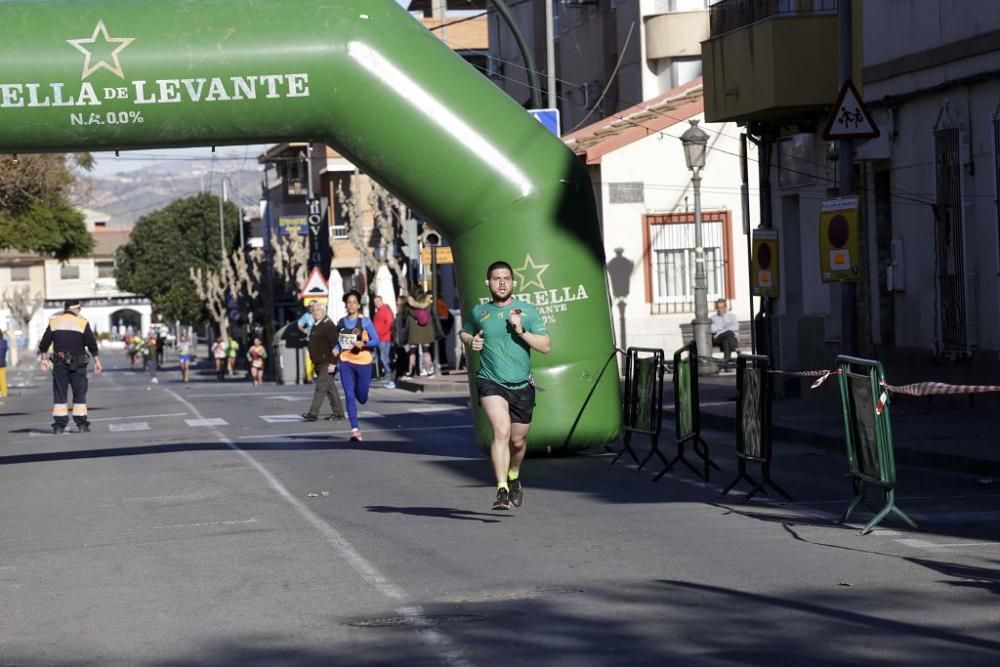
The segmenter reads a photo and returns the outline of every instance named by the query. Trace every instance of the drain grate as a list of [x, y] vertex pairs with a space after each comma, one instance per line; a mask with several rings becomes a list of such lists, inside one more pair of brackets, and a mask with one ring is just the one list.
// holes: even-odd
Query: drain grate
[[344, 625], [366, 628], [419, 627], [434, 627], [464, 623], [478, 622], [486, 620], [486, 616], [470, 614], [434, 614], [414, 617], [402, 616], [388, 616], [359, 619], [345, 622]]

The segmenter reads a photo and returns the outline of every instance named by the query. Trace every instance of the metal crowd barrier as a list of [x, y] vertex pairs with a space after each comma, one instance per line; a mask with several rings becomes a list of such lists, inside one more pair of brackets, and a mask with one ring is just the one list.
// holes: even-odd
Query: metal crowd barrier
[[[659, 480], [679, 461], [708, 483], [709, 479], [709, 467], [721, 470], [710, 458], [707, 443], [701, 436], [701, 429], [698, 384], [698, 355], [696, 343], [692, 341], [675, 352], [673, 358], [673, 377], [677, 455], [669, 461], [656, 450], [665, 465], [664, 469], [654, 477], [654, 481]], [[703, 461], [703, 472], [698, 470], [685, 456], [685, 448], [688, 443], [692, 443], [694, 453]]]
[[[623, 454], [627, 453], [639, 466], [639, 470], [655, 454], [659, 453], [658, 441], [662, 428], [663, 379], [665, 371], [664, 354], [662, 349], [629, 347], [626, 351], [625, 365], [624, 418], [623, 448], [612, 460], [610, 465], [616, 463]], [[641, 463], [631, 444], [631, 439], [634, 432], [651, 436], [651, 452]]]
[[[722, 492], [723, 497], [741, 481], [747, 482], [753, 486], [744, 499], [747, 503], [759, 492], [767, 493], [766, 486], [790, 501], [790, 496], [770, 478], [770, 466], [772, 459], [772, 380], [769, 357], [762, 355], [740, 354], [737, 359], [737, 383], [736, 440], [738, 474]], [[759, 464], [761, 480], [757, 481], [747, 473], [747, 462]]]
[[[837, 357], [839, 387], [842, 401], [847, 451], [854, 497], [840, 522], [845, 523], [858, 505], [863, 504], [876, 514], [860, 532], [866, 535], [891, 512], [915, 529], [918, 525], [895, 504], [896, 475], [888, 400], [883, 366], [877, 361], [841, 355]], [[866, 490], [870, 485], [880, 489], [884, 496], [884, 506], [879, 510], [867, 502]]]

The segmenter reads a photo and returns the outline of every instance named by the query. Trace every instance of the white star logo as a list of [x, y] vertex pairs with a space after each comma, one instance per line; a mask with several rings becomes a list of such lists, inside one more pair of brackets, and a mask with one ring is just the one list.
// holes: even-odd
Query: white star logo
[[[518, 269], [514, 269], [515, 276], [518, 280], [518, 286], [522, 292], [532, 285], [537, 285], [538, 288], [544, 290], [545, 287], [542, 281], [542, 274], [551, 265], [545, 264], [536, 264], [529, 253], [525, 259], [524, 265]], [[531, 275], [531, 280], [525, 277]]]
[[[83, 67], [82, 80], [86, 79], [99, 69], [103, 68], [123, 79], [125, 79], [119, 59], [119, 54], [134, 41], [134, 38], [111, 38], [102, 20], [99, 20], [90, 38], [67, 40], [69, 44], [86, 56]], [[110, 53], [100, 54], [95, 58], [92, 52], [102, 48], [106, 50], [111, 45], [118, 45]], [[102, 39], [99, 44], [98, 40], [99, 34]], [[93, 45], [89, 47], [84, 45]]]

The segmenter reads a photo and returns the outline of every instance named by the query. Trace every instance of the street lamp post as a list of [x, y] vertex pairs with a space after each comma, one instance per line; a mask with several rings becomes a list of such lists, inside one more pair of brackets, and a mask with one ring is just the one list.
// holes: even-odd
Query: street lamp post
[[702, 236], [702, 219], [700, 195], [701, 172], [705, 165], [708, 134], [698, 126], [698, 120], [690, 120], [690, 126], [681, 137], [687, 165], [692, 174], [695, 214], [695, 256], [694, 295], [695, 317], [692, 323], [694, 336], [698, 351], [699, 361], [699, 375], [711, 374], [717, 370], [710, 364], [711, 358], [712, 343], [710, 330], [711, 322], [708, 315], [707, 282], [705, 267], [705, 255]]

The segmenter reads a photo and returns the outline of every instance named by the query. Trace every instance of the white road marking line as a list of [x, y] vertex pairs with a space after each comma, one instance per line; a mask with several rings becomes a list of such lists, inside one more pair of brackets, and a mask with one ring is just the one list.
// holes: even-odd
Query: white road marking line
[[141, 431], [151, 430], [148, 422], [143, 421], [141, 422], [129, 422], [121, 424], [109, 424], [109, 431], [114, 432]]
[[257, 523], [257, 519], [252, 518], [245, 520], [217, 521], [180, 524], [171, 524], [154, 527], [158, 529], [179, 528], [206, 527], [242, 525]]
[[468, 410], [463, 406], [437, 406], [439, 407], [417, 408], [409, 408], [408, 411], [412, 413], [419, 414], [462, 411]]
[[[408, 599], [407, 594], [397, 585], [390, 580], [358, 551], [351, 544], [341, 533], [311, 510], [295, 496], [264, 466], [220, 431], [213, 429], [214, 435], [256, 469], [275, 491], [279, 495], [295, 509], [304, 520], [318, 530], [342, 557], [347, 561], [363, 580], [386, 597], [401, 603]], [[414, 604], [399, 607], [398, 613], [408, 619], [422, 639], [437, 650], [446, 664], [462, 667], [472, 664], [464, 659], [458, 649], [451, 649], [452, 642], [444, 633], [431, 627], [422, 609]], [[197, 416], [202, 418], [195, 406], [171, 390], [164, 389]]]
[[[193, 427], [204, 427], [227, 426], [228, 422], [221, 418], [198, 418], [194, 419], [184, 419], [188, 426]], [[200, 413], [194, 412], [196, 415]]]
[[261, 419], [268, 423], [278, 423], [299, 422], [303, 422], [304, 420], [300, 414], [281, 414], [279, 415], [260, 415]]
[[140, 419], [164, 417], [183, 416], [188, 413], [183, 412], [177, 413], [165, 413], [159, 414], [137, 415], [115, 417], [97, 418], [89, 419], [90, 422], [117, 421], [132, 419]]
[[[250, 435], [238, 436], [236, 440], [245, 439], [258, 439], [291, 437], [312, 436], [323, 436], [349, 433], [349, 430], [338, 430], [336, 431], [307, 431], [291, 433]], [[366, 427], [362, 429], [365, 433], [388, 432], [401, 432], [435, 430], [473, 429], [473, 425], [459, 425], [455, 426], [415, 427], [383, 428], [372, 428]]]
[[197, 394], [188, 394], [187, 398], [226, 398], [251, 397], [264, 397], [277, 400], [294, 401], [308, 401], [311, 397], [311, 393], [304, 393], [298, 396], [294, 396], [286, 394], [277, 394], [261, 392], [221, 392], [217, 393]]
[[1000, 542], [975, 542], [953, 543], [935, 543], [927, 540], [917, 539], [900, 539], [895, 542], [914, 548], [923, 549], [948, 548], [970, 547], [993, 546], [1000, 545]]
[[50, 432], [31, 431], [29, 434], [29, 438], [50, 437], [54, 437], [52, 436], [56, 435]]

